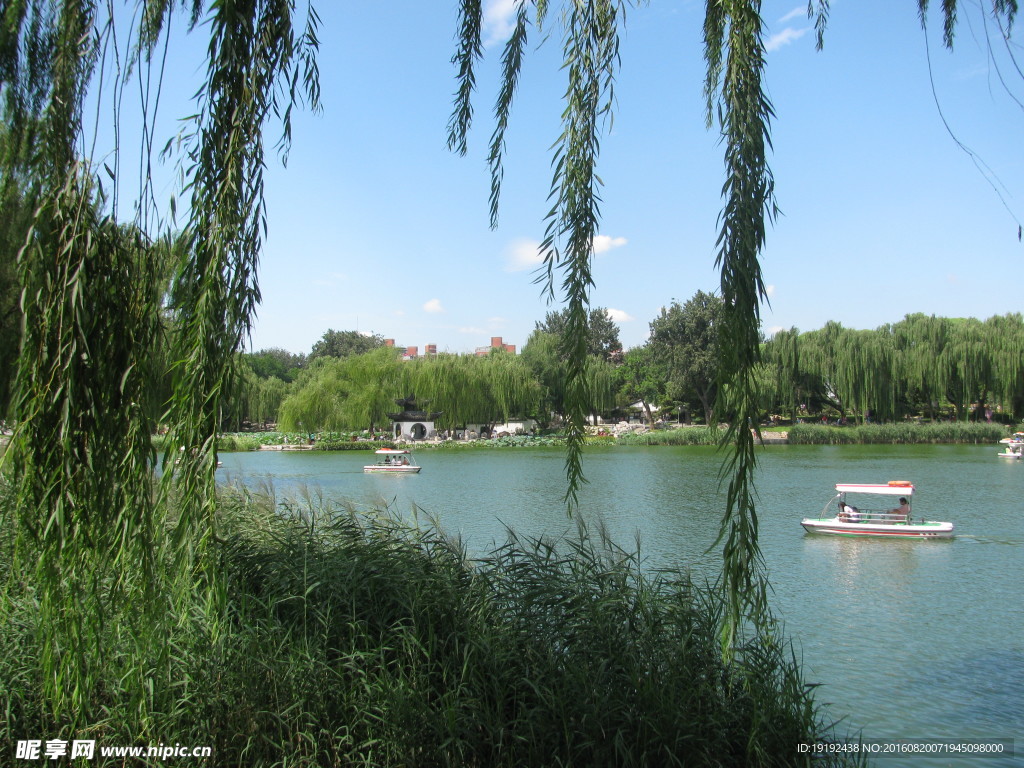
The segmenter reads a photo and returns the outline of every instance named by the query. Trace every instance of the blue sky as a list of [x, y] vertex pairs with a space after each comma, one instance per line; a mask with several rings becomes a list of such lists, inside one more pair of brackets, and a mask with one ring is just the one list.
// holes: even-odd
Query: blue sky
[[[546, 41], [534, 30], [512, 118], [498, 229], [489, 228], [486, 156], [504, 25], [512, 0], [488, 1], [490, 46], [478, 78], [475, 126], [465, 158], [446, 149], [446, 128], [454, 90], [455, 2], [392, 1], [385, 3], [319, 2], [323, 114], [298, 114], [288, 168], [272, 162], [266, 176], [269, 229], [259, 273], [263, 296], [250, 346], [307, 352], [328, 328], [376, 333], [404, 344], [462, 353], [487, 344], [493, 335], [521, 348], [537, 321], [552, 309], [533, 280], [536, 244], [542, 239], [550, 180], [550, 146], [558, 136], [564, 75], [560, 70], [560, 34], [553, 18]], [[982, 318], [1022, 310], [1020, 279], [1024, 258], [1017, 225], [1024, 217], [1024, 111], [1000, 84], [1000, 71], [1020, 99], [1023, 79], [1008, 66], [1005, 51], [988, 51], [982, 17], [965, 5], [954, 55], [941, 46], [941, 20], [933, 13], [926, 42], [913, 2], [833, 0], [824, 49], [818, 53], [804, 0], [766, 0], [762, 11], [768, 27], [767, 89], [775, 109], [772, 164], [781, 216], [769, 233], [761, 264], [772, 302], [762, 310], [764, 328], [812, 330], [832, 319], [852, 328], [876, 328], [913, 312]], [[599, 172], [604, 182], [601, 236], [595, 244], [593, 305], [610, 308], [626, 347], [642, 344], [660, 307], [718, 287], [714, 265], [723, 155], [716, 130], [704, 128], [701, 2], [654, 0], [628, 13], [614, 121], [603, 141]], [[980, 169], [943, 126], [943, 114], [958, 139], [984, 163]], [[180, 92], [187, 93], [188, 67], [180, 64]], [[163, 113], [176, 110], [168, 95]]]

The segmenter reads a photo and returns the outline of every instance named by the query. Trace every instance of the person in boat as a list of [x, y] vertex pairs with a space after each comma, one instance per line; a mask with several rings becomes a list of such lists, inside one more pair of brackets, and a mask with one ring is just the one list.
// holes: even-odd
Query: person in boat
[[899, 501], [900, 503], [898, 507], [888, 510], [890, 517], [888, 522], [893, 523], [904, 523], [908, 521], [910, 512], [910, 507], [908, 499], [905, 497], [900, 497]]
[[839, 511], [838, 518], [841, 522], [860, 522], [860, 510], [856, 507], [841, 501], [838, 504]]

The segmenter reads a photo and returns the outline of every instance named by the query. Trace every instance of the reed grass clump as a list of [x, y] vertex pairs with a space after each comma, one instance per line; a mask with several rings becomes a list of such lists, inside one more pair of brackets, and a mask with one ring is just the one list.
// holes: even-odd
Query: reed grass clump
[[7, 585], [0, 628], [0, 678], [10, 683], [3, 725], [12, 738], [94, 738], [105, 744], [177, 743], [213, 746], [215, 765], [519, 766], [526, 765], [789, 765], [797, 762], [796, 745], [829, 735], [797, 664], [778, 643], [764, 637], [751, 640], [730, 664], [723, 660], [718, 639], [724, 607], [717, 590], [694, 584], [683, 570], [644, 571], [636, 555], [581, 527], [578, 537], [557, 544], [510, 535], [484, 558], [470, 559], [462, 546], [433, 529], [412, 528], [387, 513], [361, 514], [311, 496], [283, 502], [229, 490], [220, 503], [222, 539], [219, 560], [227, 616], [211, 621], [199, 595], [189, 612], [161, 625], [169, 652], [149, 664], [150, 707], [137, 707], [140, 694], [119, 674], [139, 644], [131, 636], [148, 628], [115, 610], [103, 623], [104, 666], [93, 669], [95, 710], [106, 713], [82, 737], [50, 717], [39, 687], [41, 672], [31, 578], [11, 578], [8, 538], [4, 540], [0, 569]]
[[816, 445], [865, 444], [976, 444], [995, 443], [1008, 434], [1006, 428], [998, 424], [967, 422], [948, 422], [918, 423], [895, 422], [891, 423], [839, 427], [816, 424], [796, 424], [788, 431], [788, 443], [793, 444]]
[[650, 431], [641, 433], [627, 433], [618, 437], [616, 442], [621, 445], [718, 445], [722, 435], [721, 431], [714, 427], [686, 427], [688, 428], [671, 429]]

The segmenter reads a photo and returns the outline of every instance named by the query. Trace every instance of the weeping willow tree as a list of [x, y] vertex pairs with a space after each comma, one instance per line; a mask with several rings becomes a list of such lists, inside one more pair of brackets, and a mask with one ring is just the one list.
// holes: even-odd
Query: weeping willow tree
[[[210, 4], [153, 0], [119, 12], [111, 2], [4, 2], [0, 74], [5, 120], [17, 146], [27, 146], [30, 130], [36, 137], [27, 168], [38, 207], [18, 259], [25, 326], [13, 401], [17, 429], [3, 463], [12, 470], [18, 503], [2, 515], [18, 532], [16, 572], [32, 573], [40, 608], [42, 681], [54, 721], [63, 725], [103, 722], [102, 690], [131, 678], [143, 721], [161, 696], [173, 696], [165, 629], [195, 607], [195, 594], [207, 595], [209, 640], [216, 643], [218, 609], [209, 546], [214, 536], [214, 441], [235, 357], [259, 296], [254, 269], [265, 224], [262, 202], [263, 128], [269, 116], [281, 115], [287, 140], [289, 110], [301, 88], [316, 102], [314, 16], [303, 34], [293, 30], [294, 4], [281, 0]], [[167, 40], [167, 25], [180, 8], [209, 35], [207, 78], [200, 92], [185, 164], [191, 196], [186, 233], [174, 286], [174, 385], [168, 412], [173, 448], [184, 448], [179, 470], [164, 476], [179, 500], [170, 540], [162, 529], [168, 521], [165, 497], [153, 499], [152, 422], [144, 407], [155, 386], [151, 363], [165, 295], [156, 289], [157, 253], [116, 223], [121, 175], [143, 179], [135, 210], [139, 224], [149, 223], [150, 161], [162, 57], [153, 55]], [[83, 117], [89, 89], [110, 100], [115, 142], [121, 138], [118, 116], [131, 82], [141, 92], [143, 161], [136, 174], [123, 169], [116, 147], [113, 161], [94, 168], [87, 153], [95, 144]], [[154, 565], [167, 543], [179, 565], [174, 583], [161, 583]], [[111, 632], [120, 633], [137, 646], [135, 655], [111, 660], [104, 651]], [[4, 179], [18, 172], [5, 157]]]
[[917, 313], [907, 316], [892, 327], [899, 364], [899, 376], [908, 391], [917, 391], [920, 397], [926, 404], [930, 417], [934, 420], [939, 402], [945, 400], [948, 384], [947, 370], [943, 363], [943, 351], [946, 345], [949, 331], [949, 320]]
[[839, 393], [839, 385], [840, 369], [844, 366], [837, 353], [846, 329], [839, 323], [830, 320], [823, 328], [802, 334], [799, 339], [801, 371], [818, 382], [818, 397], [841, 414], [845, 414], [847, 407]]
[[991, 367], [982, 323], [974, 318], [958, 319], [950, 321], [950, 329], [946, 344], [940, 356], [940, 364], [946, 369], [946, 397], [955, 409], [958, 420], [966, 421], [969, 417], [971, 405], [984, 403], [991, 378]]
[[252, 424], [258, 424], [265, 427], [268, 423], [277, 421], [278, 414], [283, 403], [289, 392], [289, 385], [283, 380], [274, 376], [263, 378], [256, 376], [249, 371], [250, 385], [247, 390], [246, 405], [244, 412], [244, 419]]
[[987, 348], [991, 361], [991, 377], [990, 384], [992, 396], [1000, 405], [1019, 417], [1024, 411], [1024, 317], [1018, 313], [989, 318], [985, 323]]
[[403, 377], [404, 394], [414, 393], [420, 403], [429, 402], [430, 411], [442, 412], [438, 425], [446, 428], [454, 428], [471, 421], [487, 422], [493, 413], [493, 397], [481, 374], [480, 358], [446, 354], [442, 354], [430, 358], [411, 361]]
[[[953, 319], [913, 314], [899, 322], [873, 330], [850, 330], [830, 321], [822, 330], [799, 334], [781, 331], [766, 346], [768, 359], [772, 361], [776, 378], [776, 396], [785, 400], [815, 392], [842, 414], [851, 412], [859, 419], [869, 412], [875, 420], [889, 421], [919, 413], [918, 405], [934, 420], [939, 409], [951, 404], [960, 419], [969, 418], [972, 405], [977, 415], [985, 413], [985, 406], [994, 405], [1008, 415], [1019, 414], [1024, 393], [1024, 323], [1019, 315], [996, 316], [982, 322], [976, 319]], [[800, 364], [792, 363], [799, 354]]]
[[[233, 387], [239, 352], [248, 334], [259, 295], [256, 268], [266, 224], [263, 196], [264, 147], [263, 130], [271, 116], [282, 120], [282, 146], [286, 151], [293, 103], [304, 94], [316, 109], [320, 97], [315, 59], [317, 16], [310, 12], [303, 27], [295, 28], [295, 4], [290, 0], [250, 0], [210, 4], [203, 26], [209, 36], [206, 79], [200, 90], [193, 131], [186, 139], [190, 193], [189, 222], [184, 234], [190, 246], [176, 273], [172, 292], [176, 333], [174, 339], [174, 387], [167, 418], [170, 424], [167, 453], [184, 457], [175, 473], [164, 475], [184, 502], [175, 527], [176, 548], [205, 571], [209, 544], [216, 536], [216, 434], [220, 424], [222, 403]], [[143, 5], [143, 42], [157, 33], [175, 3], [166, 1]], [[194, 0], [192, 19], [196, 22], [202, 3]]]
[[437, 424], [443, 428], [463, 426], [467, 423], [491, 423], [535, 412], [539, 405], [540, 387], [519, 356], [501, 352], [483, 356], [439, 355], [402, 362], [393, 348], [382, 348], [369, 353], [342, 358], [320, 358], [301, 374], [279, 411], [279, 425], [285, 430], [360, 430], [382, 426], [390, 421], [386, 414], [397, 411], [396, 399], [413, 392], [421, 405], [429, 401], [429, 410], [442, 412]]
[[851, 412], [858, 423], [862, 423], [868, 414], [873, 414], [875, 418], [891, 419], [896, 410], [896, 392], [893, 373], [895, 369], [892, 336], [885, 330], [864, 330], [844, 329], [831, 341], [833, 358], [835, 365], [833, 382], [838, 400]]
[[542, 425], [548, 425], [553, 414], [563, 415], [566, 410], [566, 401], [564, 363], [560, 347], [560, 340], [557, 335], [538, 330], [533, 330], [521, 352], [521, 357], [531, 370], [533, 375], [541, 386], [544, 412], [539, 419]]
[[338, 431], [359, 430], [383, 426], [388, 421], [387, 412], [395, 410], [395, 396], [404, 391], [404, 364], [394, 348], [381, 348], [369, 353], [342, 358], [320, 357], [299, 375], [291, 392], [283, 401], [278, 416], [279, 427], [287, 431]]
[[504, 351], [496, 351], [484, 356], [468, 356], [444, 355], [414, 360], [406, 369], [407, 390], [430, 401], [430, 409], [443, 412], [438, 421], [439, 427], [452, 428], [472, 423], [492, 424], [536, 413], [540, 400], [540, 386], [520, 357]]
[[805, 393], [801, 386], [802, 376], [800, 358], [800, 332], [794, 327], [787, 330], [778, 331], [765, 346], [764, 358], [772, 368], [773, 378], [773, 401], [789, 411], [791, 424], [797, 423], [799, 405], [805, 402]]
[[[571, 409], [567, 386], [569, 375], [569, 367], [564, 354], [564, 346], [561, 336], [538, 329], [532, 332], [520, 355], [539, 385], [542, 404], [536, 414], [540, 423], [547, 424], [552, 415], [566, 416]], [[600, 414], [606, 414], [615, 407], [616, 375], [614, 366], [601, 356], [589, 353], [584, 360], [581, 387], [586, 399], [581, 403], [584, 416], [596, 417]]]

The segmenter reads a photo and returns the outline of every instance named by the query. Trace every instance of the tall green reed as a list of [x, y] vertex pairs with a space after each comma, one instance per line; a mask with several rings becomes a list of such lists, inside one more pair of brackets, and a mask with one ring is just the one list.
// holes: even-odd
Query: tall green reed
[[[91, 710], [105, 715], [85, 724], [87, 732], [104, 743], [174, 742], [213, 746], [217, 765], [490, 765], [788, 765], [797, 763], [796, 744], [826, 737], [831, 731], [787, 647], [757, 635], [726, 663], [717, 640], [725, 615], [721, 590], [692, 582], [685, 570], [646, 570], [638, 547], [628, 552], [585, 526], [558, 543], [510, 534], [486, 556], [470, 559], [463, 545], [431, 527], [412, 527], [387, 509], [365, 513], [327, 502], [314, 493], [290, 500], [226, 489], [219, 505], [218, 577], [227, 599], [218, 643], [212, 644], [201, 593], [191, 611], [163, 627], [166, 653], [147, 660], [162, 664], [166, 693], [140, 709], [132, 680], [116, 678], [119, 658], [138, 653], [128, 622], [109, 621], [99, 628], [107, 652], [102, 687], [91, 690]], [[52, 733], [58, 725], [38, 684], [44, 673], [31, 578], [8, 593], [0, 639], [0, 678], [16, 682], [4, 713], [6, 730], [19, 738]], [[12, 537], [0, 545], [0, 571], [10, 568]], [[172, 571], [179, 561], [168, 552], [159, 567]]]
[[616, 439], [616, 444], [625, 445], [713, 445], [717, 446], [721, 440], [722, 432], [714, 427], [694, 427], [682, 429], [670, 429], [639, 433], [627, 433], [620, 436]]
[[788, 442], [792, 444], [945, 444], [963, 444], [994, 443], [1007, 435], [1006, 428], [998, 424], [954, 422], [941, 422], [918, 424], [899, 422], [893, 423], [838, 427], [808, 424], [795, 425], [788, 431]]

